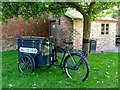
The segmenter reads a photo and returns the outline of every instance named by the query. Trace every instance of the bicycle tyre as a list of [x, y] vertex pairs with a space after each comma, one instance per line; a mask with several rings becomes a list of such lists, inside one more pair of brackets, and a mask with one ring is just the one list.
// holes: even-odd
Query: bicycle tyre
[[[71, 53], [71, 55], [67, 55], [64, 61], [64, 65], [63, 63], [65, 71], [65, 72], [69, 78], [79, 80], [77, 79], [82, 79], [80, 80], [84, 81], [88, 78], [89, 72], [89, 68], [90, 70], [89, 65], [87, 59], [81, 54], [75, 53]], [[85, 69], [85, 72], [82, 72], [82, 69]], [[74, 55], [75, 57], [74, 60], [73, 60], [72, 59]], [[75, 60], [76, 58], [76, 61], [74, 61]], [[83, 66], [85, 67], [82, 67]]]
[[31, 55], [25, 54], [21, 56], [18, 61], [18, 68], [21, 73], [28, 73], [28, 72], [32, 73], [34, 71], [35, 67], [35, 62]]

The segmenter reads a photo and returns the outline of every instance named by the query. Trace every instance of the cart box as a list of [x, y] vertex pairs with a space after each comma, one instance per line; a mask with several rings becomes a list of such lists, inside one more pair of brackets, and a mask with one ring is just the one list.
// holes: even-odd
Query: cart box
[[26, 53], [30, 55], [34, 58], [36, 66], [41, 66], [48, 63], [49, 61], [49, 45], [43, 44], [44, 43], [49, 43], [45, 37], [19, 37], [18, 40], [18, 55], [19, 59], [23, 54], [27, 54]]

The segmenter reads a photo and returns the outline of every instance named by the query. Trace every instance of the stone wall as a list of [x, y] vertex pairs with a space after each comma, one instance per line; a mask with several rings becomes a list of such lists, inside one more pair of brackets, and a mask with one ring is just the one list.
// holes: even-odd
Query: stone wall
[[83, 35], [83, 24], [81, 19], [75, 19], [73, 22], [73, 29], [74, 29], [73, 33], [74, 39], [74, 44], [73, 42], [74, 49], [82, 49], [82, 45]]
[[117, 34], [120, 35], [120, 17], [119, 15], [118, 22], [118, 30]]
[[70, 18], [66, 16], [62, 16], [60, 19], [60, 29], [67, 30], [73, 29], [73, 20]]
[[60, 19], [59, 31], [58, 29], [57, 34], [57, 42], [59, 46], [63, 46], [64, 48], [65, 44], [63, 42], [63, 40], [73, 39], [72, 35], [73, 27], [73, 20], [71, 18], [64, 16], [63, 15]]
[[[2, 48], [3, 50], [16, 49], [17, 47], [16, 33], [17, 34], [19, 34], [23, 36], [29, 36], [27, 35], [35, 36], [39, 36], [48, 37], [49, 35], [49, 22], [51, 20], [54, 18], [49, 18], [49, 21], [45, 19], [44, 17], [41, 17], [39, 23], [37, 24], [32, 18], [30, 19], [31, 23], [29, 24], [23, 21], [22, 17], [20, 16], [18, 20], [10, 19], [8, 20], [8, 24], [5, 26], [3, 26], [0, 22], [0, 27], [2, 27], [2, 31], [1, 29], [0, 32], [2, 32], [2, 40], [0, 40], [0, 43], [2, 43]], [[114, 21], [100, 20], [95, 20], [97, 21], [93, 21], [91, 25], [91, 32], [90, 39], [92, 40], [96, 40], [97, 42], [97, 51], [105, 51], [109, 49], [109, 50], [111, 49], [112, 50], [115, 46], [115, 42], [116, 28], [117, 30], [116, 23], [118, 22]], [[81, 49], [82, 47], [83, 29], [83, 24], [81, 19], [72, 19], [66, 16], [62, 16], [60, 19], [59, 27], [57, 31], [57, 39], [59, 46], [66, 46], [63, 44], [63, 40], [66, 39], [73, 39], [74, 42], [72, 47], [74, 47], [74, 49]], [[110, 27], [109, 28], [109, 34], [103, 35], [101, 35], [101, 23], [108, 23]], [[119, 31], [120, 29], [120, 25], [118, 25], [119, 27]], [[55, 18], [54, 20], [56, 20]]]
[[[112, 51], [115, 47], [115, 38], [117, 27], [116, 26], [117, 22], [115, 21], [108, 21], [102, 20], [104, 21], [101, 20], [99, 21], [93, 21], [91, 25], [91, 32], [90, 39], [92, 40], [96, 40], [97, 42], [96, 51]], [[105, 34], [101, 35], [101, 24], [109, 24], [109, 34]]]
[[42, 37], [48, 36], [48, 21], [42, 17], [37, 25], [36, 21], [33, 20], [33, 18], [30, 18], [30, 24], [26, 23], [20, 15], [19, 18], [17, 20], [13, 19], [9, 19], [8, 22], [9, 23], [5, 26], [4, 26], [0, 24], [2, 27], [2, 40], [0, 40], [1, 43], [2, 41], [2, 50], [7, 50], [16, 49], [17, 47], [17, 45], [16, 34], [20, 34], [22, 36], [31, 36], [29, 35], [34, 36], [44, 36]]
[[73, 40], [73, 45], [71, 45], [72, 48], [77, 49], [82, 49], [82, 45], [83, 31], [83, 27], [82, 20], [80, 19], [72, 19], [66, 16], [62, 16], [60, 19], [60, 28], [59, 26], [60, 30], [58, 30], [57, 34], [58, 38], [58, 42], [60, 46], [65, 46], [63, 42], [63, 40], [68, 40], [69, 39]]

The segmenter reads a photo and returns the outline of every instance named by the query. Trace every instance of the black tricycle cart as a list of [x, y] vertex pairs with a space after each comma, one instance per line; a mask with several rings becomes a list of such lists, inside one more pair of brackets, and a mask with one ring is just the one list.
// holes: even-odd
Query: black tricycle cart
[[[83, 52], [79, 50], [73, 50], [68, 46], [74, 43], [70, 40], [66, 41], [63, 41], [65, 45], [65, 48], [60, 48], [62, 47], [57, 46], [56, 41], [56, 39], [52, 37], [32, 37], [30, 36], [24, 37], [17, 35], [18, 43], [18, 67], [19, 71], [23, 73], [28, 72], [33, 72], [37, 66], [49, 65], [48, 66], [50, 67], [55, 66], [59, 66], [57, 67], [63, 68], [63, 70], [69, 78], [74, 79], [82, 79], [80, 80], [85, 81], [87, 78], [89, 74], [89, 66], [88, 61]], [[56, 64], [56, 62], [59, 62], [59, 64]]]

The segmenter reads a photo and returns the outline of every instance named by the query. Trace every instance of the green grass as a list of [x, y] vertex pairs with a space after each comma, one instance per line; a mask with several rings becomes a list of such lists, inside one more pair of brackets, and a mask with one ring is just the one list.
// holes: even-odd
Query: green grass
[[57, 67], [47, 68], [38, 68], [33, 72], [35, 73], [29, 74], [22, 74], [18, 71], [17, 62], [18, 57], [17, 55], [17, 51], [5, 51], [3, 52], [2, 53], [2, 88], [117, 88], [118, 86], [118, 53], [111, 52], [107, 53], [101, 53], [91, 54], [89, 57], [90, 70], [90, 74], [88, 78], [85, 82], [82, 82], [78, 80], [74, 80], [70, 79], [65, 75], [67, 74], [62, 73], [62, 69]]

